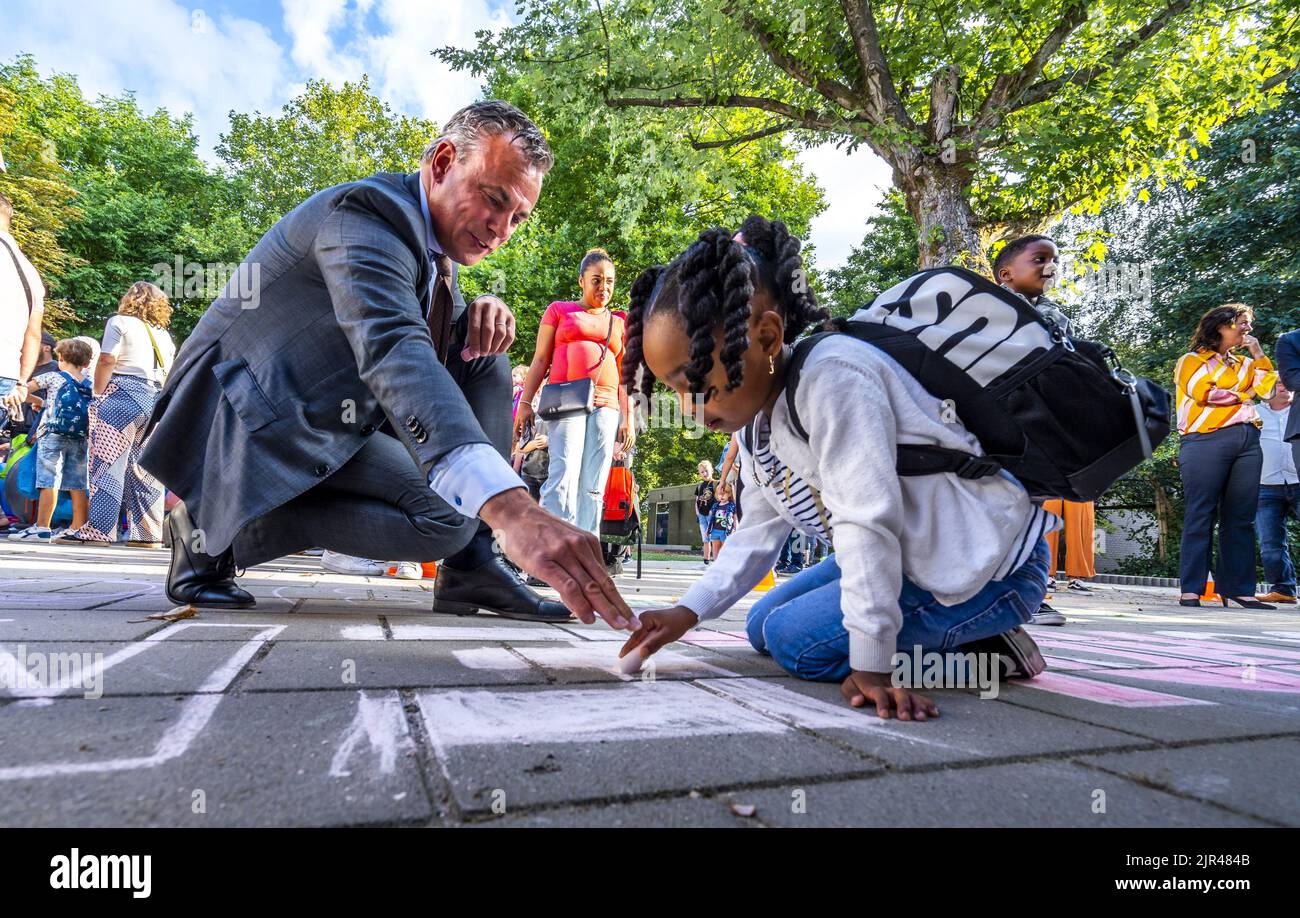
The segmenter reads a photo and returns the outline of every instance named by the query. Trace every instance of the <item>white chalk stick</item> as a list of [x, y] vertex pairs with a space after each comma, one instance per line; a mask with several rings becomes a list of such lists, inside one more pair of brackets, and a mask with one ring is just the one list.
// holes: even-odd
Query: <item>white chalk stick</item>
[[625, 675], [632, 675], [640, 670], [643, 662], [640, 647], [637, 647], [628, 652], [628, 654], [618, 660], [618, 664], [620, 672]]

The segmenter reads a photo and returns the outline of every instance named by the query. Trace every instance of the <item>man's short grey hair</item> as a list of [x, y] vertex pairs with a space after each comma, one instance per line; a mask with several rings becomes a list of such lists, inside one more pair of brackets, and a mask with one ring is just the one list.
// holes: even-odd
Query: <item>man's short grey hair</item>
[[452, 142], [460, 155], [472, 153], [476, 149], [481, 138], [487, 136], [505, 135], [518, 147], [532, 166], [544, 173], [550, 170], [554, 163], [554, 157], [544, 136], [535, 124], [519, 109], [505, 101], [491, 100], [471, 104], [457, 111], [446, 124], [441, 135], [429, 143], [422, 155], [422, 162], [430, 160], [439, 143], [445, 140]]

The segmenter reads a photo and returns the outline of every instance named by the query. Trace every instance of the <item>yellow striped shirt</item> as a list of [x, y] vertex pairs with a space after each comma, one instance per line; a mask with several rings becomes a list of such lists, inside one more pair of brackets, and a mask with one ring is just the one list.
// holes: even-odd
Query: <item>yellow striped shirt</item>
[[[1175, 368], [1179, 434], [1209, 433], [1237, 423], [1250, 423], [1258, 427], [1261, 422], [1252, 404], [1253, 397], [1268, 398], [1279, 378], [1267, 356], [1258, 358], [1221, 355], [1209, 348], [1198, 352], [1183, 354]], [[1215, 401], [1215, 389], [1231, 392], [1240, 399], [1240, 403], [1222, 404]]]

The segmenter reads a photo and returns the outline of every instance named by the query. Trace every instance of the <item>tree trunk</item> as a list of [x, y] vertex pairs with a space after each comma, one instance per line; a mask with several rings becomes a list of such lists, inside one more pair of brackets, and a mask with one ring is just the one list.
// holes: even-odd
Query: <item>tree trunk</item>
[[904, 192], [908, 208], [918, 227], [919, 249], [918, 269], [954, 264], [991, 276], [991, 270], [981, 244], [978, 224], [968, 199], [970, 170], [965, 164], [950, 166], [939, 161], [937, 157], [928, 157], [908, 175], [895, 174], [896, 183]]

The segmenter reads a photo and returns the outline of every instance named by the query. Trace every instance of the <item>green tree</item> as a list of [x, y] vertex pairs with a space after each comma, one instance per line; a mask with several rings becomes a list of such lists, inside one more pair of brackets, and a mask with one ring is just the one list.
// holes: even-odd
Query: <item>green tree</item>
[[880, 212], [869, 218], [862, 243], [854, 248], [842, 266], [825, 273], [822, 283], [824, 290], [823, 300], [835, 316], [849, 316], [873, 301], [877, 295], [915, 273], [919, 254], [916, 224], [907, 210], [901, 193], [891, 188], [882, 204]]
[[1095, 206], [1123, 193], [1130, 178], [1146, 170], [1173, 177], [1185, 176], [1195, 148], [1208, 144], [1208, 132], [1236, 113], [1256, 106], [1298, 67], [1294, 0], [1271, 0], [1241, 5], [1191, 0], [940, 0], [925, 4], [843, 0], [520, 0], [517, 26], [480, 35], [477, 48], [437, 51], [451, 65], [484, 74], [499, 66], [542, 74], [534, 83], [555, 104], [586, 111], [593, 101], [628, 117], [618, 132], [635, 137], [644, 116], [663, 117], [700, 152], [727, 150], [783, 133], [805, 143], [866, 144], [886, 161], [919, 229], [921, 267], [952, 262], [987, 268], [984, 253], [996, 238], [1043, 227], [1072, 204]]
[[[541, 88], [546, 76], [540, 71], [517, 73], [500, 67], [488, 80], [487, 95], [512, 102], [530, 114], [546, 133], [556, 159], [532, 216], [506, 246], [460, 277], [466, 297], [488, 292], [500, 295], [517, 315], [518, 338], [511, 352], [514, 363], [531, 362], [541, 315], [552, 301], [578, 299], [578, 267], [584, 252], [597, 245], [606, 249], [614, 260], [619, 278], [613, 308], [625, 308], [629, 287], [643, 268], [673, 259], [703, 230], [714, 225], [738, 226], [752, 212], [781, 218], [798, 234], [806, 236], [811, 219], [824, 208], [821, 191], [794, 160], [794, 152], [775, 138], [728, 152], [718, 168], [708, 168], [670, 124], [647, 120], [638, 134], [623, 134], [621, 121], [595, 102], [573, 106], [556, 104]], [[700, 459], [715, 460], [727, 438], [713, 433], [688, 437], [684, 428], [668, 426], [643, 430], [633, 467], [642, 490], [693, 480]]]
[[[119, 297], [133, 281], [159, 279], [158, 264], [238, 262], [250, 240], [235, 212], [229, 182], [198, 159], [190, 115], [175, 119], [164, 110], [144, 115], [131, 95], [87, 101], [73, 78], [62, 74], [42, 80], [30, 55], [0, 69], [0, 87], [21, 100], [14, 110], [17, 131], [39, 145], [40, 157], [24, 159], [26, 169], [43, 168], [63, 181], [75, 191], [75, 210], [65, 210], [47, 222], [47, 234], [33, 249], [33, 261], [46, 268], [44, 279], [56, 301], [66, 301], [68, 311], [51, 315], [55, 332], [100, 334], [104, 318], [115, 310]], [[205, 291], [186, 300], [183, 290], [175, 299], [174, 330], [183, 337], [211, 298]], [[54, 187], [45, 207], [57, 207], [61, 197]]]
[[[32, 98], [24, 92], [23, 72], [31, 68], [30, 58], [19, 58], [16, 64], [0, 67], [0, 151], [3, 155], [6, 170], [0, 173], [0, 189], [14, 205], [12, 231], [18, 244], [40, 273], [47, 287], [80, 261], [60, 244], [60, 236], [70, 222], [81, 216], [74, 203], [76, 192], [69, 182], [70, 176], [59, 160], [57, 147], [43, 132], [33, 118]], [[68, 304], [51, 290], [46, 303], [46, 326], [62, 332], [70, 329], [73, 316]]]
[[436, 126], [427, 120], [398, 114], [370, 92], [368, 76], [355, 83], [347, 82], [336, 88], [321, 80], [309, 80], [304, 91], [275, 115], [230, 113], [230, 131], [221, 135], [216, 151], [244, 190], [244, 218], [259, 236], [282, 216], [318, 190], [382, 172], [411, 172], [418, 169], [421, 151], [436, 134]]
[[[1188, 345], [1201, 314], [1224, 302], [1244, 301], [1256, 310], [1256, 333], [1269, 354], [1278, 334], [1300, 327], [1300, 113], [1300, 80], [1293, 80], [1274, 104], [1223, 125], [1192, 167], [1192, 182], [1165, 182], [1153, 176], [1138, 184], [1142, 203], [1115, 204], [1094, 215], [1075, 215], [1064, 220], [1056, 233], [1066, 246], [1080, 252], [1097, 245], [1097, 259], [1080, 281], [1073, 316], [1083, 334], [1111, 342], [1127, 365], [1171, 389], [1173, 367]], [[1147, 552], [1126, 562], [1131, 572], [1176, 576], [1183, 515], [1181, 483], [1174, 461], [1177, 452], [1176, 433], [1148, 460], [1115, 485], [1101, 502], [1102, 509], [1138, 509], [1154, 514], [1158, 534], [1139, 536]], [[1125, 282], [1125, 276], [1140, 280], [1136, 286]]]

